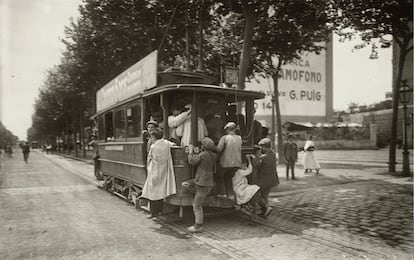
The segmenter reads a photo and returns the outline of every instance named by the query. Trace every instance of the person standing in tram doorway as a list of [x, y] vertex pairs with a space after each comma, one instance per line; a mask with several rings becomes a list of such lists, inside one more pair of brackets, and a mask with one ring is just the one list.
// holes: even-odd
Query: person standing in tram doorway
[[150, 203], [150, 210], [151, 214], [149, 218], [159, 217], [163, 209], [163, 199], [171, 195], [176, 194], [176, 186], [174, 173], [173, 162], [170, 149], [173, 143], [167, 140], [163, 139], [164, 131], [156, 127], [150, 134], [153, 139], [153, 143], [150, 147], [147, 160], [147, 176], [142, 193], [142, 197], [148, 199]]
[[28, 163], [28, 160], [30, 151], [30, 147], [28, 143], [29, 142], [24, 142], [21, 147], [23, 155], [23, 156], [25, 163]]
[[294, 172], [295, 166], [298, 156], [298, 150], [297, 145], [293, 140], [293, 135], [289, 134], [287, 142], [284, 143], [283, 148], [283, 152], [286, 165], [286, 180], [290, 179], [289, 178], [289, 167], [291, 170], [291, 176], [292, 180], [297, 180], [295, 177]]
[[316, 170], [316, 174], [319, 174], [320, 166], [319, 162], [318, 162], [314, 156], [313, 151], [314, 153], [315, 147], [314, 143], [312, 140], [312, 135], [309, 135], [307, 141], [305, 142], [304, 149], [305, 155], [303, 159], [303, 164], [305, 172], [306, 173], [311, 172], [315, 169]]

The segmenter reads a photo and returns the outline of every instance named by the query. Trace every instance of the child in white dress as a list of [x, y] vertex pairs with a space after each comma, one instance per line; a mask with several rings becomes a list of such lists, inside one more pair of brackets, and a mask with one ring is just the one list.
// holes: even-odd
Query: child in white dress
[[248, 166], [243, 162], [242, 167], [238, 169], [232, 178], [232, 182], [234, 191], [236, 195], [236, 200], [238, 204], [242, 206], [241, 210], [245, 213], [250, 215], [254, 213], [257, 204], [262, 209], [262, 213], [258, 215], [265, 218], [269, 216], [272, 211], [272, 208], [267, 206], [266, 203], [262, 197], [260, 191], [260, 187], [257, 185], [249, 185], [248, 181], [246, 176], [251, 175], [253, 167], [251, 161], [251, 159], [255, 156], [247, 154], [246, 157], [248, 161]]

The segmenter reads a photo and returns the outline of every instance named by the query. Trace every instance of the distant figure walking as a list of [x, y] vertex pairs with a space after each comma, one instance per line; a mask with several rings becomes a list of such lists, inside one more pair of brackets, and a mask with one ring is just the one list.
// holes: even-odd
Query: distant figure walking
[[98, 137], [94, 134], [91, 135], [91, 141], [87, 144], [93, 148], [93, 152], [94, 170], [94, 174], [96, 179], [99, 180], [103, 180], [103, 177], [100, 172], [100, 163], [99, 158], [100, 158], [98, 146], [97, 138]]
[[289, 178], [289, 168], [291, 168], [291, 178], [292, 180], [296, 180], [294, 173], [295, 165], [296, 162], [298, 157], [298, 150], [297, 145], [293, 140], [293, 135], [289, 134], [288, 137], [288, 141], [284, 143], [283, 149], [285, 162], [286, 164], [286, 180], [290, 179]]
[[30, 147], [28, 143], [29, 142], [24, 142], [21, 147], [23, 154], [23, 156], [25, 163], [28, 163], [28, 160], [30, 151]]
[[309, 134], [308, 139], [305, 143], [304, 148], [305, 155], [303, 159], [303, 164], [305, 172], [306, 173], [311, 172], [315, 169], [316, 170], [316, 174], [319, 174], [320, 166], [320, 165], [314, 156], [313, 151], [315, 150], [315, 146], [313, 141], [312, 140], [312, 136], [310, 135]]
[[12, 146], [11, 144], [7, 144], [4, 149], [6, 154], [7, 154], [8, 159], [9, 158], [12, 158], [13, 151]]

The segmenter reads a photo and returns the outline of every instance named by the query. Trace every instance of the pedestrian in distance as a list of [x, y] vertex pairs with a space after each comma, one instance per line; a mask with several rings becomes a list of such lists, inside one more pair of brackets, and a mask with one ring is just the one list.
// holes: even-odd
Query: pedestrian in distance
[[163, 200], [167, 197], [176, 193], [176, 186], [172, 156], [170, 149], [175, 144], [167, 140], [163, 139], [164, 131], [156, 127], [150, 134], [153, 139], [153, 144], [151, 145], [147, 160], [147, 176], [142, 193], [142, 197], [148, 199], [150, 203], [150, 210], [151, 214], [148, 218], [153, 218], [157, 217], [162, 213], [163, 207]]
[[283, 153], [285, 161], [286, 167], [286, 180], [290, 179], [289, 178], [289, 169], [291, 169], [291, 176], [292, 180], [296, 180], [294, 173], [295, 167], [298, 157], [298, 149], [297, 145], [293, 140], [293, 135], [289, 134], [287, 140], [288, 141], [284, 143], [283, 148]]
[[255, 214], [256, 206], [258, 205], [262, 211], [259, 215], [260, 217], [267, 218], [270, 214], [272, 212], [272, 208], [268, 206], [265, 200], [264, 196], [262, 196], [262, 191], [260, 187], [256, 184], [250, 185], [248, 183], [247, 176], [251, 174], [253, 169], [252, 159], [256, 157], [251, 154], [247, 154], [246, 157], [248, 161], [248, 164], [242, 162], [242, 167], [237, 170], [232, 179], [234, 192], [235, 190], [237, 204], [241, 205], [241, 211], [246, 214], [249, 215]]
[[7, 144], [4, 149], [6, 154], [8, 158], [12, 158], [13, 153], [13, 149], [11, 144]]
[[189, 146], [188, 162], [192, 165], [197, 167], [194, 180], [195, 188], [196, 193], [193, 202], [193, 210], [195, 218], [195, 224], [187, 229], [189, 231], [193, 233], [203, 232], [203, 203], [212, 189], [214, 185], [214, 180], [213, 175], [215, 170], [215, 166], [217, 157], [216, 153], [213, 152], [215, 146], [213, 140], [207, 137], [206, 137], [201, 140], [201, 144], [202, 152], [198, 153], [199, 154], [195, 153], [193, 147]]
[[303, 173], [308, 173], [308, 172], [312, 173], [312, 170], [316, 170], [316, 174], [319, 174], [320, 166], [319, 162], [318, 162], [314, 156], [313, 151], [314, 153], [315, 147], [314, 143], [312, 140], [312, 135], [309, 135], [307, 141], [305, 142], [304, 149], [305, 155], [303, 158], [303, 164], [305, 172]]
[[21, 147], [23, 155], [23, 156], [25, 163], [28, 163], [28, 160], [30, 151], [30, 147], [28, 143], [29, 142], [24, 142]]
[[[256, 182], [259, 187], [261, 191], [261, 195], [267, 206], [268, 206], [269, 195], [273, 187], [276, 187], [280, 183], [277, 172], [277, 161], [276, 154], [271, 148], [271, 138], [264, 138], [259, 141], [258, 146], [259, 144], [260, 150], [259, 155], [255, 158], [253, 163], [257, 171]], [[266, 216], [266, 211], [262, 211], [262, 216]]]
[[218, 187], [218, 197], [226, 197], [233, 200], [235, 199], [234, 194], [232, 182], [232, 178], [235, 173], [242, 165], [241, 152], [242, 140], [241, 136], [236, 134], [236, 130], [237, 126], [235, 122], [229, 122], [224, 126], [224, 130], [228, 133], [221, 137], [215, 151], [219, 153], [221, 152], [220, 163], [221, 168], [219, 172], [219, 176], [217, 185]]

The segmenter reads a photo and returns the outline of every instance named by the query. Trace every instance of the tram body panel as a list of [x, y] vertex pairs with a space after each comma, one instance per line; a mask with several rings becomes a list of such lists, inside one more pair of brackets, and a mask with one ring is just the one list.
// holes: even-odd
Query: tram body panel
[[142, 154], [143, 144], [142, 142], [126, 143], [114, 143], [106, 142], [108, 143], [99, 144], [100, 162], [100, 169], [104, 174], [124, 180], [129, 182], [141, 188], [142, 188], [145, 182], [146, 178], [146, 167], [143, 158]]

